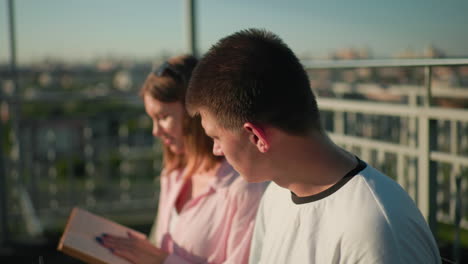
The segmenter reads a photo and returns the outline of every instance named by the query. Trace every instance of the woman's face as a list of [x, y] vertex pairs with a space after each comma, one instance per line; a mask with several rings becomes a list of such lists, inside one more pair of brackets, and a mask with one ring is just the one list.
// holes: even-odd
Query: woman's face
[[153, 124], [152, 134], [156, 137], [160, 138], [163, 143], [175, 154], [184, 154], [183, 131], [183, 123], [185, 110], [183, 106], [180, 102], [169, 103], [165, 103], [153, 98], [148, 94], [144, 94], [144, 103], [146, 112], [152, 120]]

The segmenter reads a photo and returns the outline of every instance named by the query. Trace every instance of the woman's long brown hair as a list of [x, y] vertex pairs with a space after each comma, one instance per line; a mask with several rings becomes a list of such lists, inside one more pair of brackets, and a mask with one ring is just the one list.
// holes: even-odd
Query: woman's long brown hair
[[[189, 178], [199, 170], [208, 170], [214, 167], [222, 158], [213, 155], [212, 151], [213, 145], [213, 141], [205, 133], [201, 125], [200, 116], [190, 117], [186, 111], [184, 114], [183, 126], [184, 154], [174, 154], [168, 146], [163, 145], [163, 166], [167, 173], [177, 169], [185, 169], [184, 177]], [[146, 79], [140, 91], [140, 96], [144, 96], [148, 95], [161, 102], [167, 103], [180, 102], [185, 108], [185, 95], [192, 70], [196, 67], [197, 59], [189, 55], [184, 55], [171, 58], [167, 61], [173, 68], [177, 70], [177, 74], [169, 72], [162, 72], [159, 77], [154, 73], [150, 73]]]

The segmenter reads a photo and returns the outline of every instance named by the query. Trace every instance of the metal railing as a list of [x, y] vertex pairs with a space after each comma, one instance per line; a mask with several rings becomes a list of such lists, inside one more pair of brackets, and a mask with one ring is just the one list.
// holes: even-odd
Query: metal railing
[[[459, 261], [460, 243], [460, 228], [468, 229], [468, 122], [468, 59], [423, 59], [419, 60], [343, 61], [303, 61], [309, 72], [313, 83], [315, 74], [320, 73], [339, 80], [340, 73], [358, 71], [366, 68], [371, 73], [373, 84], [356, 78], [352, 81], [334, 80], [313, 86], [316, 93], [324, 124], [331, 138], [338, 144], [353, 152], [394, 179], [407, 190], [427, 220], [433, 232], [437, 234], [438, 223], [444, 223], [454, 227], [453, 258]], [[413, 84], [387, 82], [379, 85], [379, 74], [374, 74], [388, 68], [401, 70], [395, 74], [405, 73], [414, 77], [414, 72], [420, 71], [420, 78], [414, 78]], [[434, 76], [434, 70], [446, 70], [445, 75], [454, 76], [462, 80], [439, 81]], [[455, 74], [460, 67], [466, 67], [462, 76]], [[451, 102], [447, 108], [443, 101]]]
[[[34, 236], [63, 223], [71, 207], [77, 204], [97, 212], [127, 215], [131, 212], [147, 212], [149, 217], [154, 216], [158, 185], [153, 181], [160, 171], [160, 155], [158, 142], [153, 143], [151, 135], [151, 125], [145, 116], [143, 107], [135, 91], [129, 93], [97, 92], [92, 86], [87, 90], [71, 92], [57, 91], [45, 92], [39, 89], [35, 92], [18, 95], [0, 93], [0, 101], [12, 106], [21, 99], [21, 114], [15, 112], [17, 125], [0, 128], [8, 140], [2, 143], [7, 152], [0, 152], [0, 169], [3, 161], [3, 179], [8, 211], [2, 211], [2, 224], [12, 238], [23, 235]], [[337, 74], [330, 75], [325, 86], [314, 86], [324, 125], [334, 141], [350, 150], [400, 183], [413, 198], [435, 232], [437, 221], [468, 229], [467, 211], [468, 197], [468, 112], [466, 105], [458, 108], [447, 108], [437, 104], [440, 98], [468, 101], [468, 89], [463, 82], [452, 85], [433, 85], [433, 67], [457, 67], [468, 66], [468, 60], [420, 60], [411, 61], [352, 62], [328, 62], [324, 64], [304, 63], [310, 73], [312, 84], [317, 72], [335, 72], [364, 69], [378, 70], [389, 67], [397, 69], [414, 68], [418, 73], [413, 83], [391, 83], [379, 84], [381, 75], [375, 74], [367, 81], [345, 81]], [[26, 84], [20, 84], [23, 90], [28, 88]], [[96, 106], [95, 113], [89, 110]]]
[[[10, 240], [27, 237], [41, 236], [46, 231], [60, 229], [73, 206], [83, 207], [98, 213], [134, 222], [150, 224], [154, 218], [156, 211], [159, 186], [156, 179], [161, 169], [161, 155], [159, 142], [154, 140], [151, 134], [151, 122], [144, 112], [142, 101], [134, 91], [128, 94], [110, 93], [89, 97], [87, 91], [63, 93], [59, 91], [60, 96], [56, 96], [52, 93], [43, 93], [39, 91], [33, 96], [21, 95], [21, 112], [14, 113], [19, 119], [2, 122], [1, 132], [5, 133], [0, 156], [5, 166], [2, 176], [4, 180], [6, 210], [2, 209], [4, 229], [2, 235]], [[20, 99], [12, 95], [0, 95], [0, 104], [13, 105]], [[11, 124], [17, 122], [16, 127]]]

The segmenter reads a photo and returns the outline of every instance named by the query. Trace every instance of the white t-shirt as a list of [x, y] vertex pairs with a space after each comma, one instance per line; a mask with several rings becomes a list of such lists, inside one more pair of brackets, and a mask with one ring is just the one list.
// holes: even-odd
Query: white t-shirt
[[350, 172], [339, 182], [332, 187], [318, 194], [307, 197], [297, 197], [288, 190], [271, 183], [263, 196], [257, 216], [249, 263], [254, 264], [262, 264], [339, 263], [421, 263], [428, 264], [441, 262], [439, 252], [431, 231], [417, 207], [407, 193], [394, 181], [360, 160], [360, 165]]

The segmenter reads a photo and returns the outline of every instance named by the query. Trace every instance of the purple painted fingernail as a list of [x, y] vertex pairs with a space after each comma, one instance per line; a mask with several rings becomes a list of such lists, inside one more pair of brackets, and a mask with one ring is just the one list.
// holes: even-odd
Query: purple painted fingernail
[[95, 239], [99, 244], [103, 244], [103, 241], [101, 237], [95, 237]]

